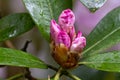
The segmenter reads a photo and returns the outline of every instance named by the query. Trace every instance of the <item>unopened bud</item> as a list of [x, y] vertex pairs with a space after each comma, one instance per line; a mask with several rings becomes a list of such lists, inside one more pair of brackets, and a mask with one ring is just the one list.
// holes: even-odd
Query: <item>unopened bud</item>
[[86, 38], [82, 36], [82, 33], [80, 32], [78, 32], [77, 36], [72, 43], [70, 50], [71, 51], [77, 52], [81, 52], [86, 45]]
[[60, 27], [56, 22], [55, 20], [51, 20], [50, 27], [50, 31], [51, 37], [54, 41], [55, 39], [56, 35], [57, 36], [60, 31]]
[[58, 44], [64, 44], [68, 49], [70, 47], [71, 41], [69, 36], [66, 32], [62, 31], [61, 31], [56, 38], [55, 42], [56, 41], [55, 43]]
[[62, 12], [59, 17], [59, 20], [58, 21], [60, 25], [64, 31], [69, 32], [70, 27], [74, 26], [75, 18], [74, 13], [69, 9], [67, 9], [63, 11]]
[[78, 66], [79, 59], [81, 58], [82, 51], [83, 49], [86, 45], [86, 38], [82, 36], [82, 33], [80, 32], [78, 32], [77, 36], [74, 28], [75, 17], [73, 12], [69, 9], [66, 10], [62, 11], [62, 12], [59, 17], [59, 21], [58, 19], [59, 24], [56, 23], [55, 20], [51, 20], [50, 28], [51, 42], [51, 46], [50, 44], [52, 51], [52, 55], [56, 62], [62, 66], [64, 68], [68, 69], [73, 68], [77, 66]]
[[75, 29], [74, 26], [70, 28], [69, 35], [71, 39], [72, 42], [75, 38], [76, 36], [76, 34]]

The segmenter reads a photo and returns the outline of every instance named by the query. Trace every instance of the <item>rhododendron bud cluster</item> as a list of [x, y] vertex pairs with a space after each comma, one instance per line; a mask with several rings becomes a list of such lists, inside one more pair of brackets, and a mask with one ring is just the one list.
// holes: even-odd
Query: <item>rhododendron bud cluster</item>
[[81, 55], [81, 53], [83, 49], [86, 45], [86, 38], [82, 36], [82, 33], [80, 31], [76, 34], [74, 27], [75, 18], [74, 13], [69, 9], [67, 9], [63, 11], [62, 12], [59, 17], [58, 21], [58, 25], [55, 20], [51, 20], [50, 27], [51, 42], [52, 54], [53, 58], [55, 59], [58, 64], [59, 64], [64, 68], [72, 68], [76, 66]]

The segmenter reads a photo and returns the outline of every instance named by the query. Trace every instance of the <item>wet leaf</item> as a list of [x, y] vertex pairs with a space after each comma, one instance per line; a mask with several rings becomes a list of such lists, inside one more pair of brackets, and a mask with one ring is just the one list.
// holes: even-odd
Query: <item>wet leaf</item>
[[97, 54], [88, 58], [87, 58], [83, 60], [83, 64], [85, 64], [85, 65], [90, 67], [93, 68], [97, 69], [98, 70], [108, 71], [115, 72], [120, 72], [120, 51], [112, 51], [114, 52], [109, 52], [101, 54]]
[[1, 19], [0, 20], [0, 41], [4, 41], [11, 38], [18, 36], [28, 31], [33, 28], [34, 24], [33, 20], [32, 19], [28, 13], [15, 13], [17, 14], [12, 14], [8, 16], [4, 17]]
[[45, 39], [47, 39], [47, 41], [50, 41], [50, 36], [49, 32], [50, 34], [50, 28], [49, 30], [50, 24], [50, 20], [52, 19], [56, 19], [57, 21], [58, 17], [62, 11], [63, 10], [67, 8], [71, 8], [72, 6], [72, 0], [23, 0], [23, 2], [25, 5], [30, 14], [37, 25], [40, 31]]
[[80, 0], [91, 12], [95, 12], [95, 11], [103, 6], [107, 0]]
[[120, 7], [119, 7], [115, 9], [109, 13], [99, 22], [95, 28], [87, 37], [87, 45], [83, 52], [84, 59], [85, 57], [88, 58], [86, 57], [91, 56], [95, 54], [99, 53], [104, 50], [112, 46], [113, 45], [114, 45], [120, 42]]
[[0, 48], [0, 65], [4, 65], [15, 66], [23, 67], [36, 68], [47, 68], [47, 65], [42, 61], [36, 57], [31, 55], [31, 54], [17, 50], [5, 48]]

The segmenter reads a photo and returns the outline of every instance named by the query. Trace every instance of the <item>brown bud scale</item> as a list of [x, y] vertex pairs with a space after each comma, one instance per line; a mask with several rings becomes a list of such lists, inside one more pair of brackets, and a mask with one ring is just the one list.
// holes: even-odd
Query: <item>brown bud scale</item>
[[51, 43], [52, 55], [55, 61], [62, 67], [66, 69], [70, 69], [75, 67], [79, 64], [77, 64], [81, 56], [80, 57], [80, 53], [72, 52], [68, 51], [70, 50], [63, 45], [65, 44], [61, 44], [57, 46], [54, 45], [54, 43]]

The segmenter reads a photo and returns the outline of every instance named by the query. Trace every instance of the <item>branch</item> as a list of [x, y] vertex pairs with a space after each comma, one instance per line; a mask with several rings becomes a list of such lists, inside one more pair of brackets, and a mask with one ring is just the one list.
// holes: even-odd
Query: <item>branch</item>
[[25, 45], [24, 46], [21, 50], [27, 52], [27, 50], [29, 43], [33, 42], [31, 41], [26, 41]]
[[5, 44], [7, 47], [15, 49], [15, 47], [11, 41], [10, 40], [6, 40], [5, 43]]
[[[32, 77], [31, 73], [29, 69], [30, 68], [25, 68], [25, 73], [27, 74], [24, 75], [26, 79], [27, 78], [29, 80], [38, 80], [36, 78]], [[27, 49], [30, 42], [31, 44], [31, 41], [26, 41], [25, 45], [24, 46], [21, 50], [27, 52]]]

